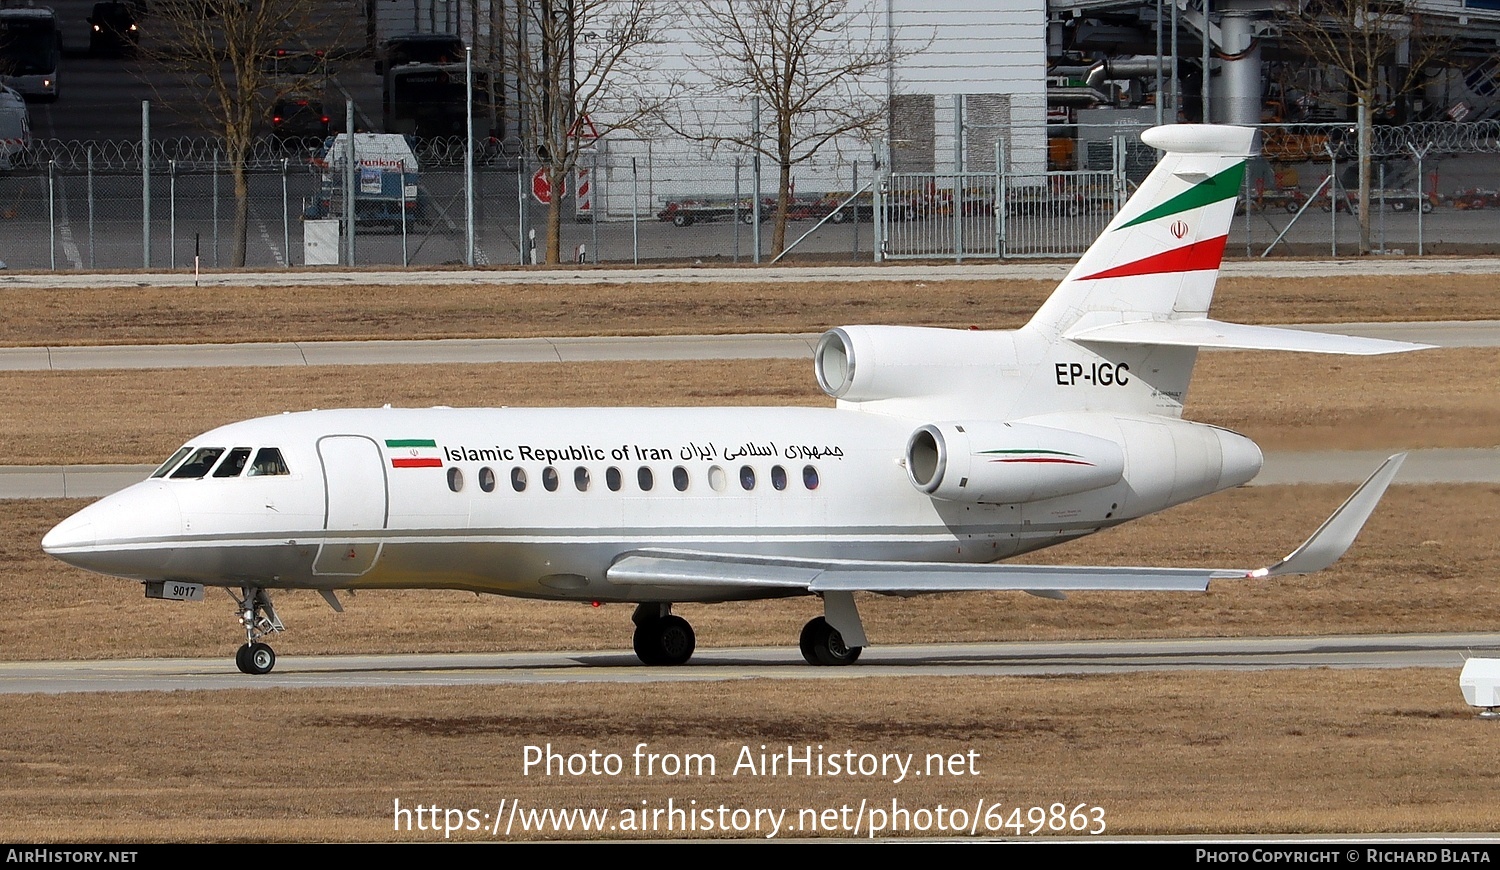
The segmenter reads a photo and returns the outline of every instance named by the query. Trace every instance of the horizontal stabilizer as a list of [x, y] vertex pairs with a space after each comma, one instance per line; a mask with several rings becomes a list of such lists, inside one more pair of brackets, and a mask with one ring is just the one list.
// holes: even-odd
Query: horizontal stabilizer
[[1265, 326], [1238, 324], [1203, 318], [1182, 318], [1169, 320], [1140, 320], [1071, 330], [1064, 337], [1080, 343], [1182, 346], [1245, 350], [1259, 350], [1358, 355], [1374, 355], [1429, 349], [1431, 345]]

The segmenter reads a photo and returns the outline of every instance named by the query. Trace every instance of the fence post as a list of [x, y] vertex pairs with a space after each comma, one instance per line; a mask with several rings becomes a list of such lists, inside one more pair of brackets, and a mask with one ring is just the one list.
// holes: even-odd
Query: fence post
[[753, 127], [752, 134], [752, 177], [753, 191], [751, 208], [753, 217], [752, 236], [754, 247], [752, 262], [759, 265], [761, 257], [761, 190], [762, 186], [760, 144], [760, 98], [755, 96], [752, 120]]
[[344, 184], [344, 210], [346, 237], [346, 265], [351, 267], [355, 265], [355, 228], [356, 222], [355, 193], [354, 106], [352, 98], [346, 101], [346, 129]]
[[955, 94], [953, 100], [954, 122], [953, 178], [951, 204], [953, 223], [953, 231], [955, 262], [960, 264], [964, 258], [962, 213], [964, 160], [963, 159], [963, 142], [964, 126], [963, 122], [964, 98], [963, 94]]
[[92, 142], [87, 149], [87, 185], [88, 207], [89, 241], [89, 265], [90, 269], [96, 268], [95, 247], [95, 229], [94, 225], [95, 217], [94, 188], [94, 156]]
[[995, 189], [994, 217], [996, 238], [995, 243], [996, 258], [1004, 259], [1005, 224], [1007, 207], [1007, 193], [1005, 185], [1004, 162], [1004, 137], [997, 137], [995, 145], [995, 170], [996, 174]]
[[175, 222], [175, 192], [177, 173], [177, 160], [172, 158], [169, 162], [169, 271], [176, 269], [175, 250], [176, 245]]
[[287, 268], [293, 264], [290, 252], [289, 229], [289, 201], [288, 180], [289, 158], [283, 158], [282, 163], [283, 237], [283, 256], [284, 264]]
[[219, 267], [219, 190], [220, 186], [219, 169], [219, 151], [216, 146], [213, 153], [212, 192], [213, 227], [213, 259], [215, 268]]
[[48, 192], [49, 232], [49, 263], [52, 270], [56, 271], [56, 231], [55, 208], [54, 175], [55, 159], [48, 159]]
[[1423, 172], [1423, 162], [1425, 155], [1432, 148], [1430, 143], [1419, 150], [1414, 146], [1409, 146], [1414, 156], [1416, 162], [1418, 199], [1417, 204], [1417, 250], [1418, 256], [1422, 256], [1424, 252], [1424, 230], [1423, 215], [1425, 211], [1425, 207], [1429, 202], [1424, 191], [1425, 179]]
[[[466, 231], [465, 265], [471, 268], [475, 265], [474, 186], [474, 175], [473, 154], [474, 146], [472, 46], [465, 45], [465, 86], [468, 97], [466, 101], [466, 132], [464, 168]], [[405, 188], [405, 174], [403, 165], [402, 181], [403, 199]], [[403, 237], [404, 237], [405, 205], [403, 201]]]
[[[639, 265], [639, 243], [638, 226], [639, 222], [638, 179], [638, 169], [637, 158], [632, 156], [631, 160], [632, 178], [632, 206], [631, 210], [633, 263]], [[736, 162], [736, 177], [738, 172], [738, 162]]]
[[142, 135], [141, 139], [142, 155], [142, 210], [143, 268], [149, 269], [151, 265], [151, 248], [150, 208], [151, 204], [150, 187], [150, 100], [143, 100], [141, 105], [142, 109]]
[[[858, 202], [856, 198], [851, 211], [853, 218], [852, 222], [853, 232], [853, 240], [852, 259], [857, 260], [859, 255], [859, 233]], [[851, 190], [857, 192], [859, 188], [858, 177], [858, 169], [859, 161], [855, 159], [852, 166], [852, 185]]]

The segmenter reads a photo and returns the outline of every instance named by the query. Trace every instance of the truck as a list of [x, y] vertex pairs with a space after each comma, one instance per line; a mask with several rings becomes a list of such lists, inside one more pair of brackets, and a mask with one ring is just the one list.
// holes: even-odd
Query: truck
[[29, 125], [29, 112], [22, 96], [11, 88], [0, 85], [0, 170], [12, 169], [27, 153], [31, 145], [31, 133]]
[[58, 66], [61, 53], [61, 39], [54, 11], [49, 7], [0, 7], [0, 85], [8, 86], [26, 98], [44, 102], [55, 102], [58, 97]]
[[[432, 208], [420, 185], [418, 164], [407, 137], [397, 134], [375, 133], [354, 133], [352, 147], [355, 164], [354, 195], [354, 216], [357, 226], [379, 227], [397, 231], [430, 224]], [[320, 175], [319, 192], [303, 211], [306, 219], [318, 219], [342, 216], [346, 159], [350, 145], [348, 133], [340, 133], [326, 140], [325, 147], [312, 161]]]

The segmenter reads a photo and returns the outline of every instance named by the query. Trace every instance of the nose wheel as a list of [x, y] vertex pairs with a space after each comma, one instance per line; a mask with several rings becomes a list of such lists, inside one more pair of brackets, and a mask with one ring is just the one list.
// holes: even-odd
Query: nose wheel
[[269, 673], [274, 667], [276, 656], [273, 649], [265, 643], [256, 642], [243, 644], [236, 652], [236, 663], [240, 671], [247, 674], [260, 675]]
[[263, 675], [272, 671], [276, 661], [276, 655], [272, 647], [260, 640], [264, 637], [282, 631], [284, 627], [275, 612], [266, 590], [256, 587], [243, 587], [242, 596], [236, 596], [233, 591], [229, 593], [238, 606], [238, 618], [246, 633], [247, 642], [237, 650], [235, 659], [238, 669], [244, 674]]

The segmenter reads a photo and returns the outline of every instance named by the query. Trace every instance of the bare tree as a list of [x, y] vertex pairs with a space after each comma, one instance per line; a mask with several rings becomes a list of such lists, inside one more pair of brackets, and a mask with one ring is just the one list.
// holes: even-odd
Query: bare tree
[[708, 81], [708, 90], [721, 101], [726, 94], [758, 99], [764, 114], [762, 125], [770, 132], [749, 129], [729, 130], [719, 123], [691, 123], [681, 118], [670, 123], [679, 133], [699, 141], [737, 145], [771, 159], [779, 171], [771, 253], [779, 254], [785, 249], [787, 217], [791, 201], [793, 167], [812, 159], [824, 146], [851, 133], [874, 139], [886, 121], [884, 73], [904, 52], [896, 48], [877, 19], [874, 5], [846, 0], [688, 0], [688, 10], [703, 51], [689, 60]]
[[1372, 112], [1384, 101], [1393, 102], [1419, 84], [1427, 66], [1444, 54], [1450, 40], [1424, 30], [1420, 16], [1414, 14], [1402, 0], [1304, 0], [1291, 4], [1282, 23], [1282, 36], [1314, 62], [1337, 71], [1347, 82], [1348, 104], [1355, 109], [1358, 171], [1358, 200], [1359, 250], [1363, 255], [1371, 250], [1370, 228]]
[[514, 0], [515, 15], [506, 25], [504, 71], [518, 84], [522, 144], [529, 156], [537, 157], [552, 192], [546, 215], [544, 262], [560, 263], [562, 201], [568, 180], [578, 168], [581, 156], [594, 146], [594, 134], [605, 138], [613, 131], [643, 129], [657, 114], [670, 89], [640, 86], [643, 78], [655, 78], [652, 54], [669, 19], [670, 8], [659, 0]]
[[259, 123], [265, 118], [278, 84], [268, 65], [276, 49], [305, 35], [310, 19], [311, 4], [286, 2], [242, 2], [238, 0], [208, 0], [197, 2], [156, 3], [143, 25], [146, 52], [155, 60], [200, 87], [207, 131], [223, 137], [234, 197], [234, 223], [230, 264], [241, 267], [245, 264], [249, 205], [247, 163]]

